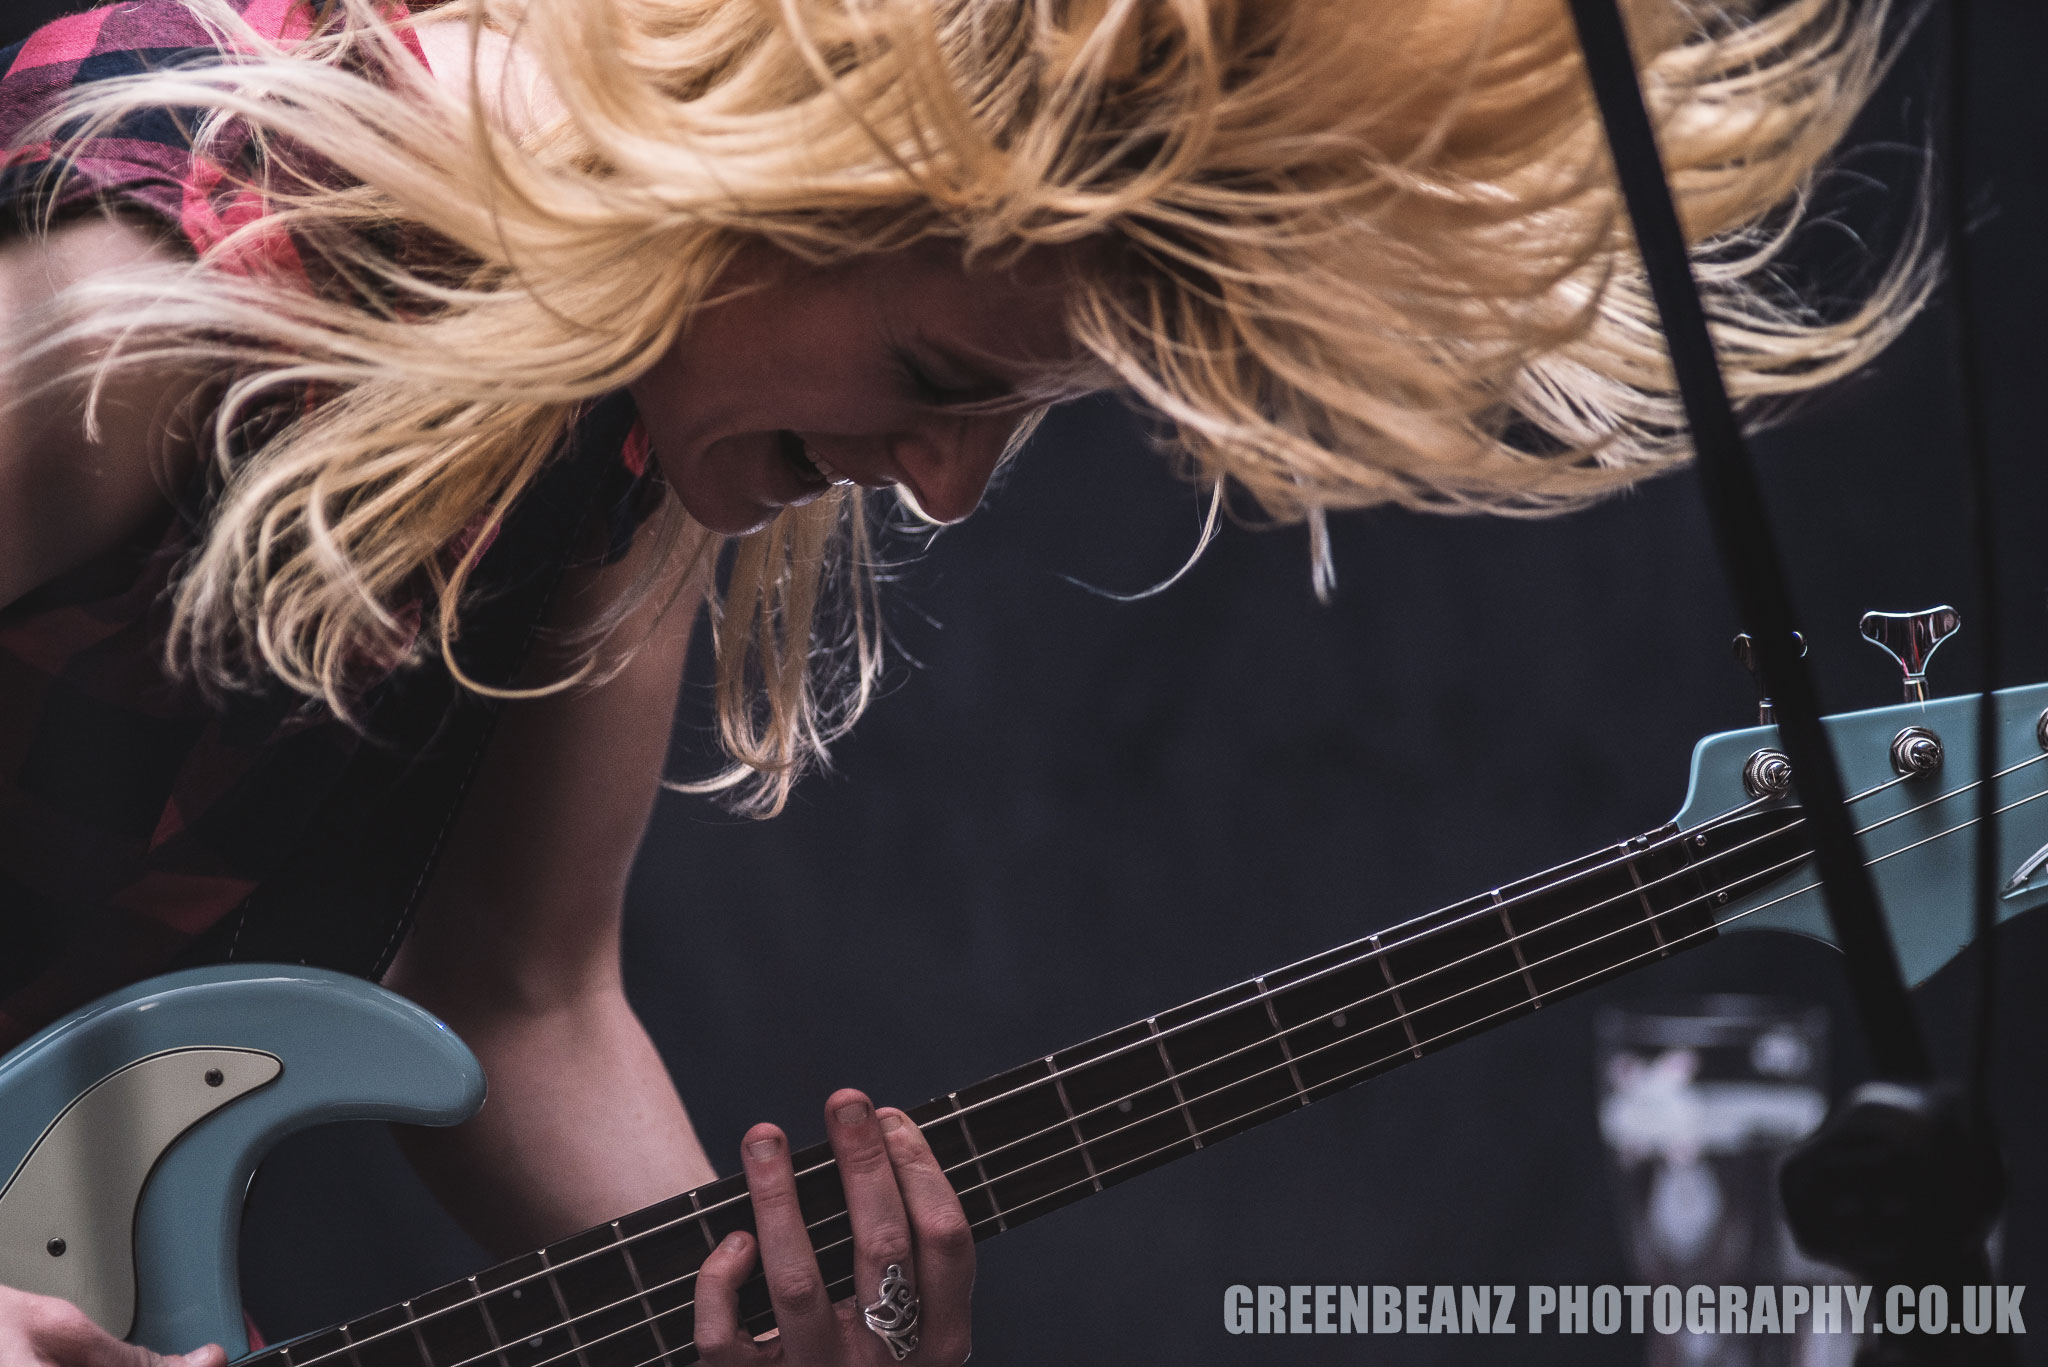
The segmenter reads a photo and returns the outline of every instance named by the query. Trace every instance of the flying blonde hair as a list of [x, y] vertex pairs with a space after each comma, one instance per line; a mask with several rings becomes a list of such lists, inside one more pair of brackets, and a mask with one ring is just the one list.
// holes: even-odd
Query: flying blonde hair
[[[361, 662], [438, 652], [453, 670], [465, 588], [486, 536], [555, 453], [582, 406], [646, 372], [717, 290], [722, 267], [750, 243], [826, 264], [937, 237], [974, 263], [1002, 264], [1035, 247], [1072, 245], [1069, 318], [1090, 365], [1042, 379], [1038, 400], [1114, 382], [1162, 416], [1196, 479], [1243, 492], [1272, 520], [1310, 522], [1319, 590], [1327, 587], [1325, 514], [1388, 503], [1440, 511], [1539, 514], [1576, 506], [1682, 461], [1688, 451], [1672, 378], [1562, 0], [453, 0], [475, 36], [500, 33], [543, 74], [556, 112], [523, 137], [435, 84], [399, 40], [406, 21], [372, 0], [331, 0], [308, 35], [285, 47], [262, 40], [226, 0], [184, 0], [221, 38], [221, 62], [86, 86], [65, 114], [94, 128], [142, 105], [202, 110], [201, 145], [251, 132], [270, 153], [262, 188], [273, 214], [232, 234], [175, 278], [96, 282], [94, 318], [124, 359], [199, 351], [232, 369], [210, 432], [224, 487], [210, 531], [178, 582], [170, 663], [222, 687], [268, 672], [347, 717]], [[1627, 0], [1624, 7], [1732, 392], [1746, 406], [1840, 378], [1888, 343], [1927, 294], [1929, 273], [1917, 236], [1855, 305], [1828, 317], [1777, 284], [1773, 273], [1820, 168], [1886, 65], [1883, 4], [1790, 0], [1759, 12], [1741, 3]], [[723, 592], [714, 592], [721, 726], [736, 803], [769, 814], [868, 702], [881, 668], [868, 518], [856, 489], [784, 513], [732, 547]], [[283, 229], [316, 266], [314, 290], [249, 265]], [[312, 391], [256, 450], [236, 455], [233, 434], [254, 410]], [[679, 550], [627, 598], [679, 582]], [[428, 584], [424, 630], [399, 610]]]

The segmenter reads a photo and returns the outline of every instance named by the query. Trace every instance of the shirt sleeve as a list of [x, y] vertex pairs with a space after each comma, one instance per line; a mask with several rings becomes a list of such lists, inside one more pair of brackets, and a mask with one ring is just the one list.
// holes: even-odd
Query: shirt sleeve
[[192, 144], [193, 117], [186, 111], [159, 108], [139, 111], [85, 138], [73, 137], [74, 129], [47, 126], [73, 92], [94, 82], [219, 56], [212, 38], [178, 0], [142, 0], [59, 18], [0, 55], [0, 217], [0, 230], [17, 231], [43, 220], [74, 217], [96, 209], [138, 215], [159, 225], [170, 235], [193, 244], [194, 201], [208, 198]]

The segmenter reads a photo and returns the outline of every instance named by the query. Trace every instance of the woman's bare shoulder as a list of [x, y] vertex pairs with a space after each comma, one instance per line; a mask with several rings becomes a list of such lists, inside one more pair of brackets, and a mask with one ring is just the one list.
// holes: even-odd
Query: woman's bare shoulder
[[83, 346], [46, 351], [33, 345], [67, 309], [66, 287], [102, 274], [153, 262], [174, 264], [179, 256], [142, 227], [112, 218], [91, 218], [59, 227], [45, 237], [25, 237], [0, 245], [0, 606], [113, 547], [161, 514], [171, 489], [190, 471], [194, 448], [171, 421], [196, 380], [161, 368], [118, 371], [103, 391], [91, 430], [86, 422], [87, 382], [76, 373], [93, 358]]

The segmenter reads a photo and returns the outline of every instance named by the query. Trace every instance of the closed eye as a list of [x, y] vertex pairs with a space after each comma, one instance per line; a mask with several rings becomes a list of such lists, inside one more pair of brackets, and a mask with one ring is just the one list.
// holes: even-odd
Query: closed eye
[[[895, 347], [891, 355], [908, 394], [923, 406], [946, 409], [998, 405], [1015, 397], [1014, 387], [1006, 380], [986, 373], [954, 351], [922, 337], [917, 347]], [[919, 357], [920, 348], [933, 357], [929, 362]]]

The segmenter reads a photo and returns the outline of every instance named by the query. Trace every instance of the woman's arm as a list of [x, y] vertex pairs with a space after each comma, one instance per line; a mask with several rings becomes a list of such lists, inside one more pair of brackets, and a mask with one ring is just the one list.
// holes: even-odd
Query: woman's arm
[[139, 226], [112, 219], [91, 219], [63, 226], [44, 239], [24, 239], [0, 245], [0, 607], [133, 535], [166, 507], [166, 492], [186, 476], [195, 446], [170, 419], [192, 388], [190, 379], [160, 369], [119, 371], [102, 395], [94, 432], [85, 423], [86, 385], [68, 374], [91, 359], [76, 347], [38, 358], [23, 357], [25, 345], [57, 316], [64, 287], [92, 276], [148, 263], [175, 264], [176, 256]]
[[[447, 1131], [400, 1127], [401, 1144], [461, 1222], [502, 1254], [533, 1247], [702, 1184], [715, 1175], [667, 1074], [622, 992], [619, 922], [628, 872], [653, 804], [693, 615], [679, 608], [656, 624], [648, 613], [620, 629], [624, 641], [655, 633], [625, 671], [598, 689], [509, 705], [440, 862], [418, 923], [386, 982], [444, 1017], [477, 1051], [490, 1079], [490, 1098], [477, 1118]], [[967, 1358], [975, 1257], [971, 1226], [923, 1135], [900, 1111], [875, 1109], [861, 1093], [843, 1089], [826, 1099], [827, 1130], [848, 1200], [859, 1301], [878, 1296], [886, 1271], [906, 1270], [922, 1302], [920, 1362], [955, 1367]], [[692, 1337], [706, 1367], [736, 1367], [764, 1360], [739, 1322], [738, 1287], [759, 1266], [781, 1327], [777, 1359], [791, 1367], [875, 1367], [889, 1355], [850, 1301], [831, 1301], [799, 1207], [787, 1139], [774, 1125], [753, 1126], [741, 1146], [758, 1238], [734, 1233], [705, 1261], [697, 1282]], [[644, 545], [617, 567], [578, 579], [562, 599], [562, 622], [588, 619], [636, 570]]]
[[[619, 629], [620, 642], [647, 641], [623, 672], [595, 689], [508, 704], [434, 875], [413, 931], [385, 982], [444, 1018], [475, 1050], [489, 1075], [489, 1100], [479, 1117], [453, 1130], [399, 1129], [409, 1156], [461, 1223], [501, 1253], [530, 1248], [708, 1181], [714, 1174], [666, 1071], [624, 996], [619, 959], [620, 922], [627, 877], [656, 795], [697, 597], [688, 591], [657, 624], [652, 602]], [[601, 570], [572, 573], [551, 616], [556, 627], [588, 621], [638, 572], [652, 538], [643, 536], [624, 561]]]

